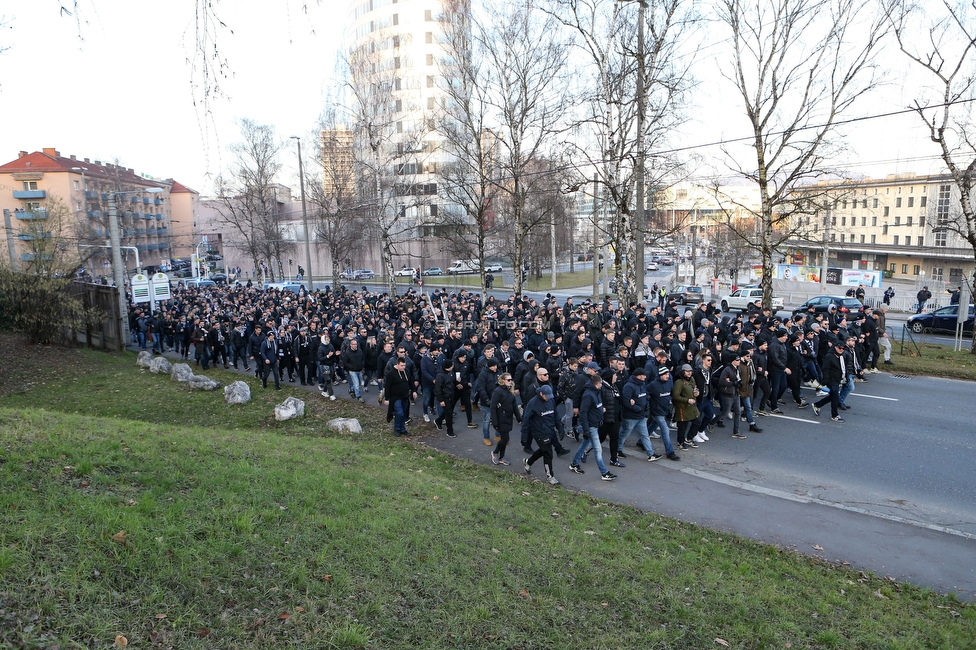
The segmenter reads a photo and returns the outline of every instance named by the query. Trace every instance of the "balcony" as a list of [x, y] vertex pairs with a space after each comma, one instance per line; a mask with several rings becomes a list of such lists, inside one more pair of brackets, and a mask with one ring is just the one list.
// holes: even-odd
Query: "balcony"
[[143, 215], [145, 220], [152, 220], [157, 216], [155, 215], [150, 213], [146, 213]]
[[163, 202], [161, 198], [154, 198], [153, 200], [153, 204], [157, 206], [162, 205]]
[[16, 236], [21, 241], [29, 241], [49, 239], [51, 238], [51, 232], [41, 232], [37, 233], [21, 233]]
[[138, 228], [134, 230], [135, 237], [136, 236], [142, 236], [146, 234], [146, 230]]
[[14, 213], [18, 220], [45, 220], [49, 217], [46, 208], [40, 208], [32, 211], [16, 210]]
[[142, 200], [144, 205], [150, 205], [152, 200], [150, 197], [143, 197], [143, 199]]
[[147, 228], [145, 231], [147, 235], [156, 235], [157, 233], [157, 229], [155, 228]]
[[30, 200], [46, 199], [46, 190], [13, 190], [13, 199]]
[[165, 216], [165, 215], [160, 213], [155, 215], [156, 220], [162, 220]]
[[[95, 191], [89, 190], [85, 192], [85, 198], [88, 200], [95, 200], [99, 198], [99, 194]], [[103, 200], [107, 200], [107, 195], [101, 195], [104, 197]]]
[[135, 196], [130, 196], [130, 202], [131, 204], [135, 204], [139, 202], [139, 197]]
[[169, 244], [166, 242], [161, 242], [158, 244], [159, 250], [164, 250], [169, 248]]
[[89, 218], [94, 219], [100, 219], [102, 216], [102, 212], [99, 210], [89, 210], [87, 214]]
[[150, 251], [154, 251], [158, 249], [158, 244], [154, 243], [149, 243], [146, 248]]
[[94, 229], [93, 231], [93, 235], [100, 238], [104, 236], [105, 234], [103, 230], [101, 229]]
[[157, 233], [158, 235], [163, 236], [167, 234], [168, 233], [168, 229], [165, 226], [157, 228]]
[[22, 253], [20, 257], [21, 261], [34, 261], [38, 259], [42, 259], [48, 261], [49, 261], [54, 257], [50, 254], [43, 254], [39, 255], [34, 253]]
[[139, 251], [140, 252], [145, 252], [148, 248], [146, 244], [137, 244], [136, 247]]

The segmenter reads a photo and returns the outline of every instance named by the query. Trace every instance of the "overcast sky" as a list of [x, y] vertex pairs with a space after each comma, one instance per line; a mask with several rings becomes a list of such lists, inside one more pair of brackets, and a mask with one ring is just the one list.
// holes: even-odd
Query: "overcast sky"
[[[79, 0], [75, 15], [61, 14], [62, 4], [74, 9], [74, 0], [0, 0], [0, 16], [5, 21], [0, 46], [9, 48], [0, 55], [0, 100], [6, 127], [0, 131], [0, 163], [15, 159], [18, 151], [55, 147], [63, 154], [114, 162], [160, 178], [172, 177], [204, 194], [212, 190], [211, 178], [227, 163], [226, 147], [240, 138], [236, 121], [243, 117], [274, 126], [280, 137], [311, 134], [329, 90], [349, 0], [226, 0], [217, 4], [218, 14], [228, 28], [214, 28], [217, 44], [228, 64], [227, 77], [219, 80], [226, 97], [212, 99], [209, 114], [193, 102], [194, 70], [189, 61], [195, 55], [196, 25], [194, 0]], [[904, 116], [866, 122], [848, 128], [854, 152], [845, 162], [851, 171], [877, 176], [897, 172], [931, 173], [941, 169], [931, 158], [936, 152], [917, 128], [917, 117]], [[721, 39], [713, 39], [700, 56], [698, 106], [690, 112], [694, 117], [678, 141], [695, 144], [748, 135], [748, 124], [736, 108], [734, 92], [723, 80], [708, 78], [722, 62]], [[905, 108], [911, 88], [900, 71], [902, 62], [893, 51], [884, 60], [893, 72], [892, 82], [850, 116], [867, 115]], [[294, 147], [290, 144], [283, 159], [285, 184], [296, 184]], [[702, 156], [714, 155], [714, 150], [702, 149]]]

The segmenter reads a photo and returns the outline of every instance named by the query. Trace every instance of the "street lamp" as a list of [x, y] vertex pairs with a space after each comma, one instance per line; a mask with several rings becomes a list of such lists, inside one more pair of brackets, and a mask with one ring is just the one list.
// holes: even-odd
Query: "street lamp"
[[122, 344], [124, 349], [130, 337], [125, 289], [125, 271], [122, 265], [121, 251], [116, 202], [116, 195], [151, 193], [163, 193], [163, 188], [154, 187], [128, 191], [108, 192], [108, 208], [110, 239], [112, 258], [113, 274], [119, 296], [120, 333], [123, 337]]
[[301, 151], [301, 138], [298, 136], [290, 136], [290, 139], [295, 139], [297, 144], [300, 184], [300, 189], [302, 204], [302, 214], [305, 243], [306, 269], [309, 279], [309, 291], [312, 291], [312, 280], [313, 276], [312, 272], [310, 248], [309, 234], [307, 216], [305, 191]]

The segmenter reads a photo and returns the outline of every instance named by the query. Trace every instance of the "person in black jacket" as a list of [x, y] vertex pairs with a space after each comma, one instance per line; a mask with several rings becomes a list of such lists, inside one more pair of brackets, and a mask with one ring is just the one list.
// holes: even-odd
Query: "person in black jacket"
[[583, 429], [583, 439], [577, 450], [570, 468], [574, 472], [580, 474], [585, 473], [579, 465], [585, 455], [592, 447], [602, 480], [607, 481], [613, 481], [617, 476], [609, 472], [603, 461], [602, 448], [599, 439], [599, 428], [603, 423], [605, 410], [602, 397], [602, 390], [603, 378], [598, 374], [594, 374], [583, 393], [579, 410], [579, 422]]
[[279, 358], [283, 353], [279, 348], [279, 344], [276, 340], [274, 329], [267, 331], [267, 337], [261, 348], [260, 354], [261, 364], [264, 368], [262, 379], [263, 388], [267, 388], [267, 380], [269, 374], [273, 375], [275, 386], [275, 390], [281, 390], [280, 383], [281, 379], [280, 372]]
[[509, 434], [514, 427], [514, 421], [522, 421], [520, 410], [518, 406], [514, 389], [514, 382], [511, 374], [506, 372], [498, 376], [497, 385], [490, 397], [487, 411], [490, 413], [491, 425], [499, 435], [497, 445], [491, 453], [491, 461], [497, 465], [511, 465], [505, 458], [505, 451], [510, 438]]
[[844, 353], [846, 346], [846, 341], [838, 339], [833, 342], [833, 351], [825, 357], [822, 369], [825, 384], [830, 394], [813, 404], [814, 415], [819, 416], [821, 408], [829, 402], [831, 406], [831, 412], [832, 420], [844, 423], [844, 419], [839, 416], [840, 392], [840, 385], [846, 378], [848, 372], [844, 358]]
[[601, 390], [604, 408], [604, 416], [603, 423], [599, 429], [601, 443], [608, 438], [611, 458], [609, 464], [618, 467], [625, 467], [624, 463], [618, 459], [617, 454], [621, 417], [620, 393], [626, 380], [625, 362], [619, 357], [611, 358], [610, 367], [602, 371], [603, 382]]
[[246, 349], [248, 345], [248, 337], [246, 333], [246, 328], [244, 323], [237, 323], [231, 334], [231, 342], [233, 354], [233, 367], [237, 371], [239, 361], [243, 361], [243, 367], [245, 372], [249, 371], [248, 357]]
[[529, 457], [523, 459], [523, 467], [526, 474], [531, 474], [531, 467], [538, 458], [543, 459], [548, 481], [551, 485], [558, 485], [559, 481], [555, 477], [552, 465], [553, 456], [552, 443], [559, 431], [561, 424], [555, 413], [554, 394], [550, 386], [544, 385], [539, 390], [537, 396], [533, 397], [526, 406], [522, 422], [522, 431], [526, 433], [538, 444], [539, 448]]
[[388, 406], [387, 421], [393, 420], [394, 433], [396, 436], [409, 435], [406, 429], [406, 421], [409, 411], [411, 398], [415, 399], [416, 395], [412, 382], [407, 372], [405, 358], [396, 358], [393, 366], [384, 377], [384, 392], [385, 398], [384, 403]]
[[262, 378], [264, 374], [264, 365], [261, 358], [261, 348], [265, 339], [261, 325], [255, 325], [254, 331], [248, 339], [247, 348], [247, 357], [254, 361], [255, 367], [255, 377]]
[[443, 368], [439, 371], [434, 384], [434, 395], [435, 403], [439, 405], [438, 414], [434, 421], [435, 427], [441, 431], [446, 423], [447, 429], [447, 436], [452, 438], [456, 437], [453, 426], [453, 412], [457, 397], [462, 387], [455, 385], [454, 370], [454, 363], [452, 359], [446, 359]]
[[316, 354], [318, 366], [318, 378], [320, 393], [323, 397], [329, 397], [330, 401], [335, 401], [333, 382], [335, 375], [335, 366], [336, 358], [335, 349], [331, 343], [328, 333], [322, 333]]
[[[491, 436], [491, 415], [490, 410], [492, 391], [498, 387], [498, 360], [491, 356], [486, 362], [484, 369], [478, 374], [476, 400], [481, 408], [483, 415], [482, 430], [484, 443], [487, 447], [492, 445]], [[499, 440], [499, 436], [496, 432], [495, 441]]]

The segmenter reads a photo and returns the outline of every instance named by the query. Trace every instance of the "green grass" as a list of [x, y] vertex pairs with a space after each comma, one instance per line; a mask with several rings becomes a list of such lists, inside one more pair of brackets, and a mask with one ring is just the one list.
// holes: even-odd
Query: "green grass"
[[970, 347], [971, 341], [965, 338], [963, 351], [955, 351], [949, 346], [926, 343], [919, 343], [917, 349], [907, 340], [903, 352], [900, 342], [893, 342], [892, 360], [895, 366], [883, 366], [897, 373], [934, 376], [958, 379], [976, 380], [976, 355], [971, 354]]
[[[972, 648], [976, 637], [976, 608], [921, 589], [835, 567], [779, 549], [576, 494], [435, 452], [420, 444], [392, 440], [377, 408], [309, 399], [306, 419], [278, 424], [268, 414], [284, 394], [257, 390], [251, 404], [228, 408], [219, 393], [197, 393], [135, 367], [134, 358], [66, 350], [58, 367], [39, 366], [32, 385], [9, 390], [0, 400], [0, 647], [109, 647], [121, 633], [132, 647], [217, 648], [720, 648], [719, 638], [735, 648]], [[359, 437], [325, 433], [324, 419], [342, 414], [361, 417], [367, 432]]]

